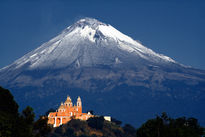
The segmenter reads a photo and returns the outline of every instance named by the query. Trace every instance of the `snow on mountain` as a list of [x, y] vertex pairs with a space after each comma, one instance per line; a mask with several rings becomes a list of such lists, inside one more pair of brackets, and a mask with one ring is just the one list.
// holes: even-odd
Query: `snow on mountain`
[[122, 63], [123, 58], [131, 55], [135, 57], [139, 57], [152, 62], [170, 62], [175, 63], [175, 61], [168, 57], [157, 53], [147, 48], [140, 43], [127, 36], [108, 24], [105, 24], [95, 19], [89, 18], [85, 18], [78, 21], [64, 30], [61, 34], [55, 37], [48, 42], [43, 44], [38, 48], [27, 54], [10, 65], [16, 67], [14, 68], [19, 68], [24, 65], [29, 65], [29, 69], [42, 68], [48, 67], [57, 68], [68, 66], [74, 63], [80, 66], [90, 66], [98, 64], [109, 65], [114, 63], [118, 64], [120, 62]]

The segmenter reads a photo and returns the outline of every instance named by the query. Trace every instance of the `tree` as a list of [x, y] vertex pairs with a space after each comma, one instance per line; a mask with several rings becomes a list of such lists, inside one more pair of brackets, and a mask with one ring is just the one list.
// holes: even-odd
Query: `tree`
[[117, 125], [119, 126], [123, 123], [122, 122], [114, 118], [111, 118], [111, 121]]
[[24, 137], [32, 137], [33, 135], [33, 127], [35, 115], [32, 108], [28, 106], [22, 111], [22, 113], [19, 118], [18, 122], [18, 126], [20, 127], [18, 131], [19, 136]]
[[47, 124], [48, 118], [45, 116], [40, 116], [40, 117], [34, 124], [33, 128], [33, 132], [35, 135], [35, 137], [44, 137], [51, 131], [51, 127]]
[[123, 128], [124, 131], [126, 136], [128, 137], [129, 136], [135, 136], [136, 134], [136, 129], [132, 126], [129, 124], [125, 124]]
[[9, 90], [5, 89], [0, 86], [0, 111], [8, 113], [15, 115], [18, 115], [18, 105], [15, 101], [13, 96], [12, 95]]
[[16, 133], [15, 133], [18, 129], [17, 121], [19, 116], [18, 109], [18, 105], [15, 101], [12, 95], [9, 90], [5, 89], [1, 87], [0, 88], [0, 136], [10, 137], [11, 136], [16, 136]]
[[74, 132], [75, 131], [71, 128], [69, 127], [65, 130], [67, 131], [63, 134], [66, 136], [71, 137], [75, 137]]
[[33, 110], [34, 109], [29, 106], [27, 106], [22, 112], [22, 116], [25, 121], [27, 125], [32, 125], [34, 121], [35, 115], [33, 111]]
[[96, 129], [102, 129], [104, 124], [104, 117], [100, 116], [101, 117], [92, 117], [87, 120], [88, 124], [88, 126], [89, 126]]
[[145, 123], [138, 129], [137, 130], [137, 137], [201, 137], [203, 134], [203, 128], [199, 126], [197, 119], [193, 118], [180, 117], [180, 118], [175, 119], [168, 117], [166, 113], [162, 113], [162, 115], [160, 116], [156, 116], [156, 118], [154, 119], [149, 120]]
[[4, 90], [1, 86], [0, 89], [0, 136], [11, 137], [32, 137], [33, 135], [32, 131], [35, 114], [34, 115], [33, 110], [31, 107], [27, 107], [27, 108], [23, 110], [22, 114], [19, 114], [18, 109], [18, 105], [15, 101], [12, 95], [9, 90], [5, 89]]

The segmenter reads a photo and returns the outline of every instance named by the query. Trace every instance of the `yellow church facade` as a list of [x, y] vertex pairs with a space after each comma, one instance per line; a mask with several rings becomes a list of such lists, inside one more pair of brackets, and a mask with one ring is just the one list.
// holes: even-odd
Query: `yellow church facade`
[[77, 102], [76, 105], [73, 105], [71, 98], [68, 95], [67, 98], [65, 102], [64, 103], [62, 102], [58, 109], [57, 108], [56, 112], [50, 112], [48, 116], [48, 124], [50, 124], [54, 126], [52, 127], [57, 127], [63, 124], [65, 124], [71, 120], [72, 119], [76, 119], [85, 120], [89, 119], [89, 118], [94, 116], [95, 115], [91, 115], [88, 111], [88, 113], [82, 113], [82, 102], [80, 97], [77, 98]]

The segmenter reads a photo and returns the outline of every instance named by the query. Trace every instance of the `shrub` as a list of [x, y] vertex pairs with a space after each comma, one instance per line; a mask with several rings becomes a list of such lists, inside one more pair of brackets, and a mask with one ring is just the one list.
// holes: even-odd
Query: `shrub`
[[94, 117], [90, 118], [87, 120], [88, 124], [88, 126], [91, 126], [89, 127], [94, 128], [98, 130], [103, 128], [104, 122], [104, 117], [100, 116], [102, 117]]

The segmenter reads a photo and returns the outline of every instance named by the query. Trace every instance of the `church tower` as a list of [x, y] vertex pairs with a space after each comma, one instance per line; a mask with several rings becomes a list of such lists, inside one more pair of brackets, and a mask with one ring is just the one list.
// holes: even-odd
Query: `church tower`
[[58, 107], [58, 112], [65, 112], [65, 107], [62, 101], [61, 104], [59, 108]]
[[67, 97], [67, 98], [64, 104], [65, 104], [66, 107], [72, 107], [73, 106], [71, 98], [68, 96]]
[[82, 104], [81, 99], [78, 95], [77, 102], [77, 109], [78, 113], [82, 113]]

